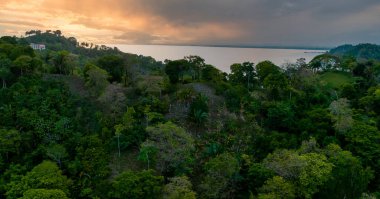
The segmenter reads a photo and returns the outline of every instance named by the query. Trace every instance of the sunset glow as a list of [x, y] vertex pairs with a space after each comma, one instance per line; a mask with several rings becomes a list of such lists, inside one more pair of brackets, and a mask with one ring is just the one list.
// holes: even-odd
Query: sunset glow
[[161, 0], [157, 1], [149, 0], [134, 1], [130, 0], [56, 0], [1, 0], [0, 5], [0, 34], [21, 36], [28, 30], [34, 29], [49, 30], [59, 29], [69, 36], [75, 36], [82, 40], [99, 43], [136, 44], [199, 44], [203, 45], [214, 44], [229, 44], [237, 45], [242, 44], [295, 45], [312, 45], [316, 43], [320, 45], [331, 45], [348, 42], [353, 43], [368, 42], [379, 43], [380, 23], [378, 19], [380, 15], [380, 2], [371, 0], [366, 0], [357, 4], [355, 0], [333, 2], [322, 0], [316, 4], [311, 1], [299, 1], [295, 0], [281, 1], [277, 0], [269, 2], [257, 0], [242, 0], [236, 1], [217, 0], [195, 1]]

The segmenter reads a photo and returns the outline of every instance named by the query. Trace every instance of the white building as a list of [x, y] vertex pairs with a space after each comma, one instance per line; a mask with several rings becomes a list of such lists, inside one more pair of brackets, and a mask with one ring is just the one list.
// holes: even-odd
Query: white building
[[45, 50], [46, 48], [44, 44], [37, 44], [31, 43], [30, 46], [35, 50]]

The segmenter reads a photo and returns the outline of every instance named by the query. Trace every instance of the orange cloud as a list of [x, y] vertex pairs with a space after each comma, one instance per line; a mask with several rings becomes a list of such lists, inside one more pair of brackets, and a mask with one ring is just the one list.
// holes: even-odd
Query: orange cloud
[[210, 39], [229, 39], [241, 36], [243, 33], [238, 31], [238, 27], [231, 24], [227, 24], [215, 22], [203, 22], [190, 25], [185, 25], [172, 21], [166, 17], [161, 16], [157, 14], [153, 7], [142, 0], [142, 3], [137, 3], [133, 0], [67, 0], [2, 0], [0, 4], [0, 26], [6, 25], [9, 33], [9, 29], [13, 30], [13, 34], [19, 35], [30, 29], [61, 29], [66, 35], [79, 37], [79, 39], [97, 43], [128, 43], [139, 44], [143, 43], [162, 44], [191, 44], [195, 43], [206, 42]]
[[1, 20], [0, 18], [0, 24], [10, 25], [15, 26], [20, 26], [25, 27], [25, 26], [29, 27], [33, 26], [38, 27], [43, 27], [45, 26], [39, 23], [33, 22], [23, 21], [19, 21], [5, 20]]

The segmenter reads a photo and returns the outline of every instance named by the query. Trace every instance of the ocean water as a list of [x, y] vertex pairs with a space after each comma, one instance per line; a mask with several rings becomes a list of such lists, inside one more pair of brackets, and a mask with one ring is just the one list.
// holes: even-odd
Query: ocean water
[[235, 63], [240, 63], [248, 61], [256, 64], [259, 62], [267, 60], [271, 61], [279, 66], [283, 65], [284, 63], [293, 62], [300, 58], [305, 58], [308, 63], [311, 60], [316, 56], [327, 51], [325, 50], [292, 49], [282, 49], [260, 48], [243, 48], [221, 47], [184, 46], [153, 45], [121, 45], [109, 44], [106, 46], [118, 47], [122, 52], [130, 53], [152, 57], [159, 61], [180, 59], [186, 56], [193, 55], [197, 55], [203, 58], [207, 64], [210, 64], [225, 72], [230, 72], [230, 66]]

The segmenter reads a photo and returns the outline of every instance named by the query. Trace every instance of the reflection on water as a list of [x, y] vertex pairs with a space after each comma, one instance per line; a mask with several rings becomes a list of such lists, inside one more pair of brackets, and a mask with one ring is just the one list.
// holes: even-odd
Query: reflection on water
[[182, 58], [189, 55], [198, 55], [205, 59], [206, 63], [213, 65], [223, 71], [228, 72], [230, 71], [229, 67], [234, 63], [241, 63], [247, 61], [255, 63], [266, 60], [269, 60], [280, 66], [287, 62], [294, 62], [300, 58], [305, 58], [307, 62], [317, 55], [324, 52], [323, 50], [310, 50], [288, 49], [251, 48], [240, 48], [218, 47], [183, 46], [150, 45], [106, 45], [109, 46], [114, 46], [118, 48], [123, 52], [130, 53], [152, 57], [159, 61], [163, 61], [166, 59], [173, 60]]

